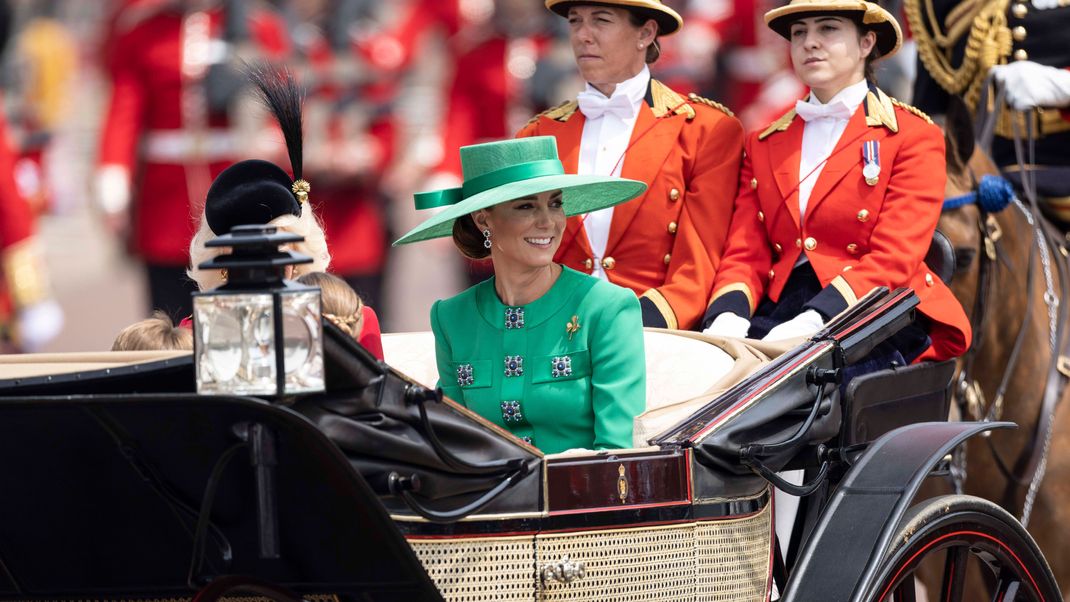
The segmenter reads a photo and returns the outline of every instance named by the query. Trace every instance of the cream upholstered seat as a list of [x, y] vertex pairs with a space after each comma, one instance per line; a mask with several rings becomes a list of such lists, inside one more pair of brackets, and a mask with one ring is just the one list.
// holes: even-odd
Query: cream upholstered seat
[[416, 382], [431, 388], [436, 387], [438, 376], [433, 333], [429, 331], [421, 332], [395, 333], [384, 333], [381, 337], [384, 355], [384, 359], [391, 367], [407, 376]]
[[192, 354], [190, 351], [144, 351], [114, 352], [79, 352], [0, 355], [0, 380], [55, 375], [112, 368], [118, 368], [135, 364], [164, 360]]

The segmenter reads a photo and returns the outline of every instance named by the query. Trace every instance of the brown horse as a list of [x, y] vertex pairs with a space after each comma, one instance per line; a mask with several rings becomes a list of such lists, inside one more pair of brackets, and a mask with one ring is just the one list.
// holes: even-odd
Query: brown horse
[[[1070, 410], [1067, 406], [1066, 365], [1058, 359], [1066, 351], [1065, 309], [1058, 302], [1070, 303], [1062, 292], [1067, 279], [1065, 239], [1024, 199], [1014, 199], [1000, 211], [997, 204], [976, 202], [984, 175], [998, 176], [998, 171], [979, 147], [969, 152], [965, 162], [956, 153], [963, 145], [949, 135], [948, 175], [945, 208], [938, 227], [951, 241], [956, 253], [956, 270], [950, 286], [964, 307], [974, 327], [974, 344], [960, 361], [954, 394], [964, 420], [1008, 420], [1019, 424], [1017, 431], [998, 430], [987, 439], [972, 440], [963, 454], [966, 479], [958, 483], [964, 493], [992, 500], [1023, 520], [1047, 558], [1062, 588], [1070, 587], [1070, 539], [1065, 532], [1070, 520]], [[984, 186], [990, 200], [999, 187]]]

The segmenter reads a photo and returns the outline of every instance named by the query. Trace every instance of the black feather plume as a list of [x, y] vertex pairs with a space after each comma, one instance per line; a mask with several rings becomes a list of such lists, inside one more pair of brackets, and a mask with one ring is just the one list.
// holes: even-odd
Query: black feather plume
[[301, 109], [304, 93], [288, 69], [265, 66], [246, 65], [246, 73], [256, 88], [260, 100], [275, 116], [283, 133], [295, 181], [301, 179], [303, 166], [302, 161], [303, 151], [302, 144], [302, 118]]

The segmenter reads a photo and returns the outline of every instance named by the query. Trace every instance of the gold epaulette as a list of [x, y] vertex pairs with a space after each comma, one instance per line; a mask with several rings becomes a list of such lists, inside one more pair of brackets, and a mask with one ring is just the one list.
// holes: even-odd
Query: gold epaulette
[[544, 117], [562, 122], [567, 121], [569, 117], [577, 111], [578, 107], [578, 103], [574, 100], [569, 100], [548, 109], [530, 119], [527, 125], [535, 123], [539, 118]]
[[733, 112], [721, 103], [702, 97], [694, 93], [689, 93], [688, 97], [691, 101], [703, 104], [718, 109], [731, 117], [735, 116]]
[[891, 98], [878, 88], [867, 92], [864, 101], [864, 106], [866, 118], [866, 125], [872, 127], [877, 127], [882, 126], [888, 128], [891, 132], [896, 133], [899, 131], [898, 121], [895, 115], [894, 106]]
[[50, 297], [43, 254], [36, 238], [32, 236], [7, 248], [0, 256], [0, 277], [6, 281], [6, 286], [16, 308], [27, 307], [42, 302]]
[[911, 105], [905, 103], [894, 98], [891, 98], [892, 104], [905, 110], [919, 117], [928, 123], [933, 124], [932, 119], [925, 113], [919, 109]]
[[674, 114], [683, 115], [689, 120], [693, 119], [696, 114], [694, 108], [688, 103], [687, 98], [676, 92], [661, 82], [655, 79], [651, 79], [650, 84], [650, 92], [653, 103], [651, 109], [656, 118], [660, 118], [672, 111]]
[[759, 134], [758, 139], [763, 140], [774, 133], [780, 131], [786, 130], [790, 125], [796, 114], [795, 110], [791, 109], [786, 113], [772, 123], [763, 131]]

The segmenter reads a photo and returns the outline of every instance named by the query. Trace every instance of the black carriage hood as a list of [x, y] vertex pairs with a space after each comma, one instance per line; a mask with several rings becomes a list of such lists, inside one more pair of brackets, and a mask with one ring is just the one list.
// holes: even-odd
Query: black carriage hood
[[[0, 501], [0, 597], [179, 597], [191, 594], [188, 579], [192, 572], [194, 584], [221, 574], [250, 575], [306, 593], [328, 593], [368, 600], [436, 599], [436, 592], [415, 556], [369, 486], [334, 445], [307, 420], [291, 410], [256, 399], [168, 394], [67, 396], [0, 399], [0, 472], [4, 486]], [[264, 503], [275, 505], [275, 538], [263, 534], [258, 509]], [[272, 434], [270, 445], [252, 449], [249, 425], [260, 425]], [[266, 496], [258, 496], [257, 466], [267, 466], [273, 482]], [[277, 543], [277, 558], [262, 557], [263, 541]], [[197, 537], [199, 516], [210, 517]], [[194, 553], [196, 538], [203, 543], [203, 554]], [[214, 499], [205, 493], [215, 485]]]
[[[367, 600], [438, 599], [436, 591], [391, 517], [420, 520], [387, 485], [390, 472], [423, 481], [414, 498], [431, 512], [446, 512], [472, 504], [510, 478], [508, 490], [498, 490], [484, 511], [539, 513], [545, 507], [540, 453], [452, 403], [437, 401], [433, 393], [399, 375], [325, 321], [326, 393], [303, 396], [282, 405], [255, 398], [197, 396], [192, 356], [112, 368], [0, 381], [0, 471], [5, 487], [0, 504], [0, 598], [93, 592], [100, 595], [188, 595], [191, 564], [195, 578], [237, 573], [291, 586], [303, 593], [335, 593]], [[272, 465], [277, 523], [278, 559], [262, 558], [263, 528], [259, 517], [257, 466]], [[248, 426], [264, 425], [274, 445], [253, 451]], [[197, 539], [197, 521], [211, 482], [216, 485], [208, 521]], [[454, 453], [445, 460], [435, 452], [432, 437]], [[421, 405], [433, 428], [429, 431], [420, 420]], [[203, 542], [203, 553], [194, 554], [194, 539]]]

